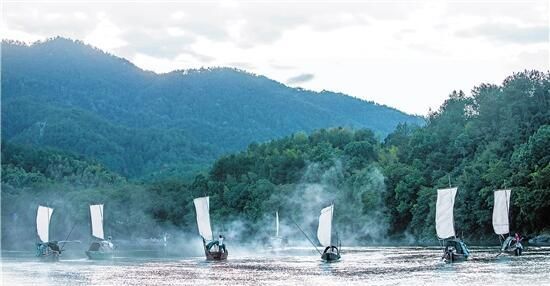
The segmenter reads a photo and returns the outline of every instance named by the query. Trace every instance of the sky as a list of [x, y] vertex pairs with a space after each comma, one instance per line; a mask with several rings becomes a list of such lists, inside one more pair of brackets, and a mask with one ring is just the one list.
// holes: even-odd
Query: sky
[[30, 43], [57, 36], [80, 40], [115, 55], [129, 60], [141, 68], [161, 73], [179, 69], [227, 66], [266, 76], [288, 85], [317, 91], [326, 90], [340, 92], [393, 107], [409, 113], [425, 115], [438, 109], [453, 90], [463, 90], [468, 94], [473, 87], [482, 83], [500, 84], [508, 75], [528, 69], [548, 71], [550, 67], [550, 0], [528, 1], [435, 1], [234, 1], [47, 1], [3, 0], [2, 5], [2, 38]]

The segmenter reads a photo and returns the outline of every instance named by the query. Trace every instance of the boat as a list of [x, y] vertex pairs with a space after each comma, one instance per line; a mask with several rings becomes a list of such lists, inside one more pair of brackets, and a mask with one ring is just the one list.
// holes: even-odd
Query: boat
[[509, 209], [511, 190], [509, 189], [505, 189], [503, 190], [497, 190], [494, 192], [494, 196], [493, 215], [492, 220], [494, 232], [498, 235], [501, 242], [501, 246], [500, 253], [506, 253], [518, 256], [522, 255], [523, 247], [520, 237], [511, 236], [509, 228]]
[[92, 260], [101, 260], [112, 259], [114, 256], [114, 246], [112, 242], [111, 243], [112, 238], [108, 236], [108, 240], [105, 240], [104, 234], [103, 223], [103, 204], [99, 204], [95, 205], [90, 205], [90, 214], [91, 222], [92, 236], [95, 241], [91, 242], [89, 249], [85, 253], [88, 258]]
[[214, 240], [213, 238], [210, 221], [209, 208], [209, 197], [207, 196], [205, 197], [195, 198], [194, 202], [196, 213], [197, 222], [199, 233], [202, 239], [205, 255], [207, 260], [226, 260], [228, 256], [228, 251], [223, 243], [221, 235], [220, 236], [221, 240]]
[[275, 235], [274, 237], [270, 237], [269, 241], [270, 243], [271, 249], [276, 251], [281, 249], [284, 247], [285, 243], [285, 239], [281, 236], [279, 234], [279, 218], [278, 211], [276, 211], [275, 216]]
[[333, 217], [334, 205], [332, 204], [327, 207], [322, 209], [319, 218], [319, 224], [317, 232], [317, 237], [321, 245], [325, 248], [321, 256], [321, 260], [328, 262], [338, 261], [341, 257], [338, 247], [332, 244], [332, 221]]
[[436, 216], [435, 220], [436, 226], [436, 230], [439, 240], [444, 242], [444, 251], [442, 259], [448, 263], [463, 261], [467, 260], [470, 254], [467, 246], [461, 239], [456, 237], [454, 226], [454, 204], [456, 195], [458, 188], [437, 189]]
[[36, 219], [36, 228], [39, 242], [36, 243], [36, 256], [42, 261], [47, 261], [54, 262], [59, 261], [59, 257], [61, 254], [61, 250], [59, 246], [57, 241], [49, 241], [49, 227], [51, 219], [54, 209], [46, 206], [39, 205], [37, 212]]

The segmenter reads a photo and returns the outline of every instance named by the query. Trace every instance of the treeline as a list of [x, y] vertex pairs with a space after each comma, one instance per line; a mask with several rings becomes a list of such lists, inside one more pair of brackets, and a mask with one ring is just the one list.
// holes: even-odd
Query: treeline
[[436, 195], [433, 188], [448, 186], [450, 177], [451, 185], [459, 187], [455, 209], [455, 227], [459, 234], [478, 238], [491, 235], [493, 193], [494, 189], [511, 188], [511, 229], [529, 234], [547, 230], [550, 225], [550, 175], [550, 77], [548, 73], [526, 71], [507, 78], [501, 86], [484, 84], [473, 89], [471, 98], [460, 92], [454, 92], [438, 111], [429, 116], [425, 128], [411, 129], [403, 124], [383, 142], [386, 159], [382, 162], [388, 190], [386, 204], [390, 211], [390, 234], [397, 234], [407, 231], [419, 238], [426, 239], [434, 236], [433, 220]]
[[[244, 217], [251, 222], [263, 222], [266, 212], [282, 209], [294, 216], [305, 216], [304, 211], [316, 210], [332, 201], [337, 204], [335, 219], [338, 227], [367, 240], [383, 237], [398, 238], [413, 237], [419, 240], [431, 240], [435, 238], [434, 219], [437, 188], [448, 187], [449, 183], [459, 188], [455, 210], [455, 225], [457, 232], [473, 239], [490, 239], [492, 235], [492, 206], [494, 189], [512, 188], [511, 215], [511, 229], [530, 235], [548, 229], [550, 212], [550, 76], [546, 72], [526, 71], [509, 77], [500, 85], [480, 85], [468, 96], [461, 92], [453, 92], [439, 110], [429, 115], [426, 126], [419, 128], [402, 124], [380, 144], [369, 130], [354, 131], [341, 128], [315, 131], [308, 136], [300, 133], [261, 145], [253, 144], [244, 152], [220, 158], [213, 164], [208, 177], [198, 176], [191, 187], [196, 192], [211, 195], [214, 214], [222, 220], [234, 216]], [[313, 191], [303, 185], [316, 184], [321, 188]], [[378, 170], [384, 177], [380, 184], [376, 179]], [[170, 214], [163, 214], [159, 219], [170, 219]]]
[[32, 245], [36, 240], [36, 229], [35, 222], [37, 206], [41, 204], [55, 208], [52, 218], [50, 236], [52, 240], [64, 240], [73, 228], [70, 239], [87, 242], [90, 238], [89, 212], [88, 205], [95, 203], [105, 203], [108, 212], [104, 213], [107, 224], [106, 233], [126, 237], [146, 237], [157, 236], [162, 231], [147, 213], [150, 200], [144, 187], [127, 181], [124, 177], [110, 171], [100, 164], [80, 156], [49, 149], [41, 150], [2, 142], [1, 220], [2, 230], [2, 248], [7, 249], [32, 249]]
[[[309, 134], [299, 133], [262, 144], [252, 144], [244, 151], [219, 158], [208, 171], [188, 180], [177, 176], [150, 183], [132, 183], [88, 161], [81, 164], [77, 156], [70, 159], [55, 159], [59, 154], [52, 151], [19, 152], [17, 147], [4, 144], [2, 156], [2, 187], [9, 190], [9, 195], [2, 194], [2, 220], [12, 224], [19, 205], [35, 206], [37, 200], [24, 196], [29, 193], [43, 201], [55, 196], [54, 205], [78, 205], [83, 211], [74, 217], [85, 223], [87, 219], [86, 206], [93, 202], [104, 202], [113, 215], [114, 235], [141, 236], [157, 236], [167, 228], [196, 233], [195, 215], [192, 198], [209, 194], [212, 222], [215, 232], [221, 232], [240, 240], [257, 240], [273, 234], [273, 217], [276, 210], [280, 213], [284, 234], [299, 238], [293, 220], [314, 233], [319, 209], [331, 203], [335, 204], [334, 225], [344, 243], [359, 244], [406, 240], [410, 242], [433, 242], [436, 238], [434, 223], [436, 189], [452, 185], [459, 188], [455, 209], [455, 229], [470, 241], [494, 239], [491, 226], [493, 190], [503, 188], [512, 188], [511, 229], [530, 235], [549, 230], [550, 198], [550, 74], [527, 70], [509, 77], [500, 85], [479, 85], [469, 97], [460, 92], [453, 92], [441, 108], [428, 116], [426, 126], [420, 127], [402, 124], [382, 141], [370, 130], [340, 128], [320, 129]], [[91, 183], [84, 174], [92, 173], [101, 183]], [[69, 166], [67, 173], [59, 172], [54, 166]], [[38, 176], [46, 179], [24, 179], [28, 176]], [[32, 221], [33, 211], [27, 212]], [[38, 180], [42, 185], [30, 184]], [[84, 183], [76, 183], [80, 177]]]

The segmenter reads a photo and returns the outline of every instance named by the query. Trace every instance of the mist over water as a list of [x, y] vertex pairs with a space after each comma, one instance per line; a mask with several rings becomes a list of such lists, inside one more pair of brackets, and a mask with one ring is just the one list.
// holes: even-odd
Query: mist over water
[[232, 251], [228, 260], [220, 262], [206, 262], [203, 256], [164, 256], [160, 251], [154, 256], [146, 256], [131, 252], [121, 253], [112, 261], [90, 261], [84, 258], [64, 259], [57, 263], [41, 263], [36, 261], [31, 253], [11, 252], [4, 252], [2, 259], [3, 285], [265, 285], [465, 285], [546, 285], [550, 279], [550, 248], [529, 248], [520, 258], [504, 255], [496, 257], [498, 250], [494, 248], [472, 248], [472, 258], [462, 263], [446, 264], [440, 260], [441, 249], [436, 247], [342, 247], [342, 261], [334, 263], [322, 263], [317, 253], [308, 248], [290, 248], [277, 253], [267, 251], [243, 254]]
[[[212, 216], [213, 235], [225, 235], [229, 256], [228, 261], [210, 262], [205, 261], [201, 240], [195, 225], [184, 227], [155, 221], [140, 202], [151, 199], [145, 192], [137, 192], [132, 198], [113, 202], [104, 201], [100, 193], [94, 192], [88, 197], [79, 197], [76, 191], [62, 194], [20, 197], [8, 208], [3, 208], [3, 237], [8, 239], [3, 243], [2, 261], [2, 285], [257, 285], [397, 285], [439, 285], [443, 284], [462, 285], [545, 285], [550, 279], [550, 248], [528, 248], [523, 257], [497, 256], [498, 248], [472, 247], [472, 258], [464, 263], [446, 264], [441, 261], [442, 248], [435, 247], [359, 247], [363, 245], [390, 243], [386, 238], [388, 224], [384, 215], [386, 210], [383, 201], [385, 190], [384, 177], [375, 165], [371, 165], [345, 181], [344, 168], [338, 159], [328, 166], [310, 163], [299, 183], [281, 186], [268, 200], [273, 209], [258, 210], [264, 213], [263, 220], [252, 222], [244, 216], [236, 217]], [[51, 240], [62, 240], [73, 230], [69, 239], [82, 242], [67, 244], [58, 263], [40, 263], [34, 255], [36, 207], [46, 198], [56, 209], [52, 219]], [[315, 243], [319, 211], [332, 203], [335, 205], [333, 231], [342, 242], [342, 260], [335, 263], [323, 263], [316, 251], [293, 223], [298, 223]], [[114, 260], [94, 261], [86, 259], [84, 252], [91, 240], [88, 203], [105, 203], [105, 235], [114, 235], [114, 242], [117, 247]], [[289, 246], [280, 251], [272, 251], [266, 239], [275, 235], [275, 213], [277, 209], [280, 217], [280, 235], [289, 239]], [[194, 217], [195, 213], [184, 214]]]
[[[299, 184], [295, 186], [292, 192], [280, 198], [281, 204], [291, 209], [290, 213], [294, 220], [311, 233], [315, 234], [321, 209], [333, 203], [334, 207], [333, 227], [333, 244], [338, 239], [345, 245], [367, 245], [374, 242], [379, 243], [385, 242], [385, 238], [388, 226], [384, 213], [385, 209], [383, 197], [385, 191], [384, 178], [376, 166], [372, 165], [351, 177], [352, 182], [345, 182], [344, 171], [341, 160], [334, 160], [331, 166], [322, 166], [317, 163], [309, 164]], [[286, 223], [293, 225], [292, 221], [287, 218]], [[284, 219], [285, 213], [279, 215]]]
[[[372, 165], [351, 177], [354, 181], [346, 183], [341, 159], [335, 159], [328, 166], [309, 162], [299, 183], [279, 186], [278, 191], [273, 193], [269, 199], [270, 208], [256, 211], [263, 213], [263, 219], [253, 222], [246, 216], [225, 217], [217, 213], [217, 209], [210, 209], [214, 237], [223, 234], [226, 238], [226, 243], [230, 251], [236, 248], [253, 253], [265, 249], [270, 237], [275, 236], [275, 211], [279, 211], [280, 225], [280, 235], [286, 238], [291, 246], [312, 246], [295, 225], [299, 224], [313, 241], [317, 243], [316, 232], [320, 210], [334, 202], [335, 207], [333, 223], [333, 244], [339, 239], [343, 245], [365, 245], [384, 242], [388, 225], [384, 216], [385, 207], [382, 200], [385, 189], [383, 176], [376, 166]], [[76, 252], [79, 256], [89, 245], [92, 240], [88, 205], [98, 203], [104, 203], [104, 224], [105, 236], [112, 236], [115, 244], [120, 250], [147, 250], [168, 249], [173, 253], [202, 254], [202, 243], [196, 227], [194, 210], [181, 215], [191, 217], [192, 225], [177, 226], [169, 223], [158, 223], [144, 204], [156, 198], [139, 187], [133, 190], [115, 190], [122, 193], [120, 198], [112, 199], [112, 195], [106, 195], [113, 190], [87, 190], [72, 186], [66, 190], [35, 190], [31, 192], [24, 190], [14, 198], [3, 196], [2, 221], [2, 250], [32, 250], [37, 241], [35, 220], [38, 204], [47, 205], [54, 208], [50, 228], [50, 240], [63, 240], [67, 239], [81, 243], [66, 243], [66, 255], [71, 256]]]

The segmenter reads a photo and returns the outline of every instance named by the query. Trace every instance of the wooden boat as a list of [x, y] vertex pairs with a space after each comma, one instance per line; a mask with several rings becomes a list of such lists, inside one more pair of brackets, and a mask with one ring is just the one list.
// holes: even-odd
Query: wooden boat
[[89, 259], [95, 260], [99, 260], [112, 259], [114, 256], [114, 246], [111, 241], [111, 237], [109, 237], [109, 240], [105, 240], [104, 236], [103, 221], [103, 204], [99, 204], [97, 205], [90, 205], [90, 213], [92, 233], [92, 237], [99, 241], [93, 241], [88, 249], [85, 253]]
[[210, 221], [209, 210], [209, 197], [202, 197], [194, 199], [194, 203], [197, 217], [197, 222], [199, 233], [202, 238], [205, 255], [207, 260], [226, 260], [228, 256], [228, 252], [224, 244], [219, 245], [219, 241], [213, 239]]
[[330, 247], [326, 247], [321, 257], [324, 261], [330, 262], [339, 260], [341, 257], [340, 253], [338, 248], [334, 246], [328, 246]]
[[53, 262], [58, 261], [61, 254], [61, 250], [59, 246], [57, 241], [49, 241], [49, 227], [51, 219], [54, 209], [40, 205], [37, 210], [36, 223], [37, 237], [38, 235], [39, 242], [36, 243], [36, 256], [42, 261]]
[[469, 251], [467, 247], [462, 240], [456, 238], [446, 240], [446, 243], [443, 258], [448, 263], [464, 261], [468, 259], [469, 255]]
[[209, 246], [203, 238], [203, 244], [204, 248], [205, 256], [207, 260], [226, 260], [228, 255], [228, 251], [227, 250], [223, 251], [220, 250], [219, 245], [215, 244], [210, 247]]
[[510, 235], [504, 239], [501, 245], [500, 253], [507, 253], [511, 255], [520, 256], [522, 255], [523, 251], [523, 246], [520, 241], [513, 236]]
[[108, 241], [102, 240], [104, 241], [100, 241], [92, 242], [89, 248], [85, 253], [88, 258], [92, 260], [104, 260], [113, 259], [114, 257], [114, 246]]
[[470, 254], [468, 249], [465, 243], [455, 235], [454, 222], [454, 216], [453, 214], [455, 198], [458, 188], [449, 188], [445, 189], [438, 189], [437, 192], [436, 215], [435, 222], [437, 235], [439, 239], [444, 241], [445, 245], [444, 251], [442, 259], [447, 263], [467, 260]]
[[[516, 237], [510, 235], [509, 224], [509, 208], [511, 192], [509, 188], [504, 190], [495, 190], [494, 195], [493, 216], [492, 218], [493, 228], [496, 234], [498, 235], [501, 242], [501, 246], [500, 253], [507, 253], [513, 255], [519, 256], [522, 254], [523, 248], [520, 237], [516, 238]], [[507, 236], [505, 239], [505, 235]]]
[[269, 242], [271, 249], [275, 251], [280, 250], [285, 246], [285, 239], [281, 236], [279, 234], [279, 218], [278, 211], [276, 211], [275, 220], [275, 236], [269, 238]]
[[333, 217], [334, 205], [333, 204], [328, 207], [322, 209], [319, 217], [319, 223], [317, 233], [317, 237], [321, 245], [325, 247], [324, 251], [321, 255], [321, 260], [328, 262], [338, 261], [341, 257], [338, 247], [332, 244], [332, 221]]
[[59, 261], [59, 257], [61, 253], [61, 250], [58, 245], [57, 241], [50, 241], [52, 242], [41, 243], [37, 243], [36, 248], [36, 255], [39, 259], [40, 261], [47, 262], [55, 262]]

